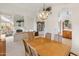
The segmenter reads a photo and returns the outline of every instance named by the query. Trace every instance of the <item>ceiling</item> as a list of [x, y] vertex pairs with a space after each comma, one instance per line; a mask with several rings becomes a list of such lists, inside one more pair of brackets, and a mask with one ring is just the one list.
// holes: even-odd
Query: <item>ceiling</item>
[[[0, 13], [13, 14], [13, 15], [17, 14], [21, 15], [25, 15], [29, 17], [29, 16], [33, 16], [37, 15], [37, 14], [40, 10], [41, 9], [43, 8], [43, 3], [0, 3]], [[53, 6], [51, 7], [56, 6], [60, 6], [67, 5], [71, 5], [73, 4], [63, 3], [45, 3], [46, 6]], [[79, 5], [79, 4], [78, 3], [78, 5]]]
[[29, 14], [31, 13], [32, 15], [32, 11], [34, 13], [38, 11], [42, 6], [42, 4], [35, 4], [31, 3], [31, 4], [26, 3], [28, 4], [22, 3], [1, 3], [0, 6], [0, 11], [5, 13], [6, 12], [17, 13], [26, 14], [24, 13]]

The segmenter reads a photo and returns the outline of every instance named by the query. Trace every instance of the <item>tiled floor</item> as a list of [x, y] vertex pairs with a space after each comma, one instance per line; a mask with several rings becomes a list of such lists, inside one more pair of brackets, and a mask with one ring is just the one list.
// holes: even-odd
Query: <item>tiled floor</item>
[[11, 36], [12, 37], [7, 37], [6, 40], [6, 55], [9, 56], [25, 56], [25, 51], [24, 46], [22, 41], [20, 41], [14, 42], [14, 38]]

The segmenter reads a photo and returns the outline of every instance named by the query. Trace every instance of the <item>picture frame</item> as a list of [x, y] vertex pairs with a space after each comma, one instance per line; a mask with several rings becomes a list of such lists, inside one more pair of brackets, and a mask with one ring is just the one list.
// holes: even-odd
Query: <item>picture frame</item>
[[64, 29], [71, 29], [72, 28], [71, 23], [71, 21], [69, 20], [65, 20], [64, 23]]

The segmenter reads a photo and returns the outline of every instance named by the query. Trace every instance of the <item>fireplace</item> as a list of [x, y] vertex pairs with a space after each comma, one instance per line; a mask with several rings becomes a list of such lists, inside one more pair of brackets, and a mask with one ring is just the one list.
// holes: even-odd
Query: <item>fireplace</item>
[[16, 32], [23, 32], [23, 30], [21, 29], [17, 29]]

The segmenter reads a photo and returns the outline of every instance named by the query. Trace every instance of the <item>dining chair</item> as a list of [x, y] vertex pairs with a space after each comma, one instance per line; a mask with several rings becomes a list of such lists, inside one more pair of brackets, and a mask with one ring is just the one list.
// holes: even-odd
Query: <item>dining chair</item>
[[51, 39], [51, 33], [46, 33], [45, 36], [45, 38], [50, 39]]
[[31, 46], [29, 44], [30, 54], [31, 52], [30, 56], [39, 56], [39, 55], [35, 49]]
[[29, 46], [23, 39], [23, 42], [25, 50], [25, 54], [26, 56], [30, 56], [31, 53], [30, 52]]
[[35, 36], [39, 36], [39, 33], [37, 32], [35, 32]]
[[72, 52], [70, 52], [68, 56], [78, 56], [78, 55]]
[[58, 34], [54, 34], [54, 40], [62, 43], [62, 36]]

